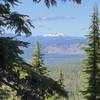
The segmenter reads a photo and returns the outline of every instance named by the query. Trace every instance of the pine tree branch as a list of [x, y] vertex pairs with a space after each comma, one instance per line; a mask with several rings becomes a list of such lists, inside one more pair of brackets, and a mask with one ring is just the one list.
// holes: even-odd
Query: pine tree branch
[[17, 88], [13, 85], [9, 83], [2, 79], [0, 79], [0, 82], [3, 83], [8, 86], [17, 91], [18, 91], [18, 88]]

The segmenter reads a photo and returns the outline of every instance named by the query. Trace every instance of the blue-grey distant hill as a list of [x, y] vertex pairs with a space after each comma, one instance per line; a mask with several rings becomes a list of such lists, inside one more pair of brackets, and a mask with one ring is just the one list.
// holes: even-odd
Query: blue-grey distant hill
[[83, 59], [84, 54], [84, 50], [83, 52], [82, 47], [85, 47], [87, 43], [87, 40], [85, 38], [81, 37], [77, 37], [61, 36], [54, 37], [46, 36], [47, 37], [41, 36], [28, 36], [30, 37], [20, 36], [22, 37], [17, 37], [20, 39], [24, 41], [26, 41], [30, 43], [29, 48], [25, 49], [24, 48], [25, 54], [23, 56], [26, 61], [27, 61], [31, 60], [34, 49], [34, 46], [37, 41], [41, 44], [42, 55], [43, 53], [44, 55], [44, 59], [46, 63], [60, 63], [68, 61], [74, 62], [75, 61], [80, 61], [81, 59], [82, 57]]
[[[74, 62], [78, 61], [78, 62], [83, 58], [85, 53], [84, 52], [82, 49], [83, 46], [84, 48], [87, 44], [87, 42], [86, 38], [80, 37], [64, 36], [27, 36], [29, 37], [23, 36], [18, 36], [17, 39], [19, 39], [23, 41], [29, 42], [30, 43], [28, 48], [24, 48], [24, 53], [23, 57], [26, 61], [30, 61], [32, 57], [34, 49], [34, 47], [37, 41], [39, 42], [41, 46], [42, 54], [44, 54], [44, 59], [46, 63], [57, 63], [70, 62]], [[5, 36], [12, 36], [8, 34], [8, 35]]]

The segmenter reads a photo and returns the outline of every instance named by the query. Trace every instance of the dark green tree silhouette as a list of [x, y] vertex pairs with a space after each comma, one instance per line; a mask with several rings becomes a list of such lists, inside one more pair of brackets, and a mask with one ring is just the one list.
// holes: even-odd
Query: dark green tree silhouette
[[[27, 66], [29, 65], [25, 62], [24, 61], [20, 55], [23, 54], [23, 50], [20, 49], [20, 47], [27, 47], [28, 43], [16, 40], [14, 40], [11, 38], [4, 37], [0, 37], [0, 83], [3, 83], [7, 85], [16, 90], [17, 90], [17, 85], [18, 87], [19, 80], [21, 76], [21, 72], [25, 72], [27, 74], [26, 70], [24, 70], [25, 66]], [[11, 83], [13, 84], [10, 84]]]
[[0, 28], [4, 28], [3, 27], [7, 29], [14, 29], [15, 31], [15, 33], [21, 34], [19, 33], [24, 33], [28, 35], [32, 33], [31, 32], [30, 27], [34, 27], [31, 23], [31, 22], [27, 15], [23, 15], [16, 12], [12, 11], [13, 6], [14, 6], [18, 3], [20, 2], [17, 0], [1, 0], [0, 3]]
[[88, 47], [85, 48], [85, 50], [87, 54], [87, 58], [86, 58], [84, 63], [85, 63], [83, 72], [85, 73], [85, 77], [87, 80], [86, 84], [87, 82], [86, 88], [82, 92], [84, 96], [85, 99], [86, 97], [86, 100], [100, 100], [100, 35], [99, 24], [98, 9], [96, 5], [94, 8], [94, 11], [92, 17], [92, 24], [90, 28], [91, 28], [91, 30], [88, 36]]
[[[21, 58], [21, 54], [23, 54], [23, 49], [22, 51], [21, 47], [27, 47], [28, 43], [17, 40], [13, 40], [13, 38], [1, 37], [0, 40], [0, 81], [1, 85], [4, 84], [10, 87], [16, 91], [18, 93], [15, 95], [20, 96], [25, 100], [28, 100], [28, 97], [32, 97], [33, 99], [34, 100], [45, 100], [45, 97], [49, 97], [53, 95], [54, 93], [55, 92], [67, 98], [67, 92], [62, 88], [58, 82], [46, 76], [43, 76], [39, 74], [34, 70], [33, 69], [34, 66], [30, 65], [24, 61], [22, 57]], [[45, 95], [42, 94], [41, 91], [44, 91]]]

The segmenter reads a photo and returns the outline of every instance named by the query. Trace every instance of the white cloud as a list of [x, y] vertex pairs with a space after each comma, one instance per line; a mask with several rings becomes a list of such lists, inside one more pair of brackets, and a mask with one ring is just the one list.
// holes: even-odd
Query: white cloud
[[33, 18], [33, 21], [48, 21], [61, 20], [72, 20], [76, 18], [72, 16], [57, 16], [49, 17], [43, 16], [45, 17], [41, 17]]

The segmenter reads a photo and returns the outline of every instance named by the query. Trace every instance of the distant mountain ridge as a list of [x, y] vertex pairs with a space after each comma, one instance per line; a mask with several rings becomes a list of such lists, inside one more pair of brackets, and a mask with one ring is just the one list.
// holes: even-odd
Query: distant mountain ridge
[[25, 53], [23, 56], [25, 60], [31, 60], [32, 55], [34, 50], [34, 46], [37, 41], [41, 44], [42, 55], [43, 53], [44, 55], [44, 60], [45, 58], [46, 62], [50, 62], [50, 63], [54, 61], [56, 62], [57, 60], [57, 62], [62, 61], [70, 60], [72, 61], [79, 60], [84, 56], [84, 52], [81, 48], [86, 46], [87, 42], [87, 40], [85, 38], [81, 37], [75, 37], [61, 36], [53, 37], [49, 36], [43, 37], [45, 36], [31, 36], [26, 38], [25, 36], [22, 36], [17, 38], [20, 39], [24, 41], [26, 41], [30, 43], [29, 48], [24, 49]]

